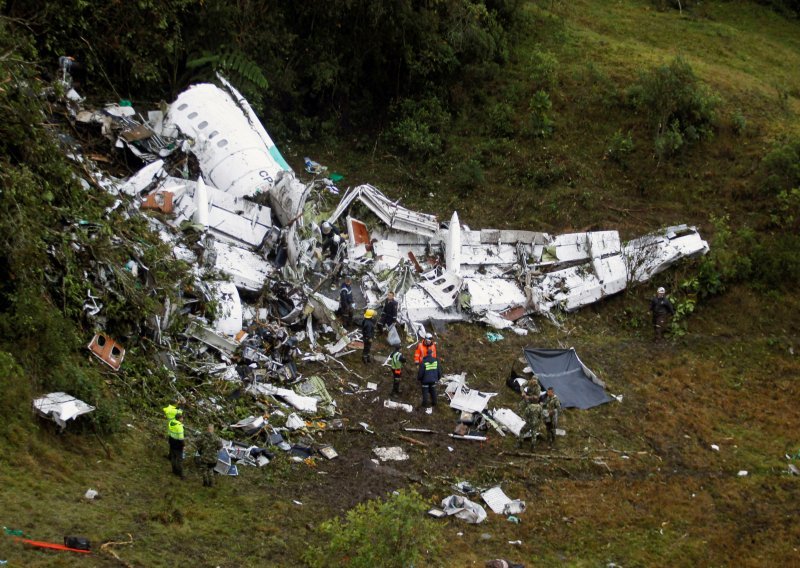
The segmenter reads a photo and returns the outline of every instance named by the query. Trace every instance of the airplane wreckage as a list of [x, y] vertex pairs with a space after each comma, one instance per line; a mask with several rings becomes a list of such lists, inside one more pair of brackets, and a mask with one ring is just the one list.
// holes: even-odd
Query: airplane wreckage
[[[360, 332], [347, 332], [336, 319], [339, 280], [352, 275], [357, 308], [378, 307], [391, 290], [399, 302], [398, 318], [411, 340], [433, 322], [476, 321], [521, 334], [535, 328], [530, 315], [551, 316], [556, 310], [572, 311], [624, 290], [629, 283], [645, 281], [680, 260], [705, 254], [709, 247], [694, 227], [674, 226], [624, 243], [616, 230], [553, 235], [527, 230], [472, 229], [460, 223], [456, 212], [446, 223], [431, 214], [410, 211], [369, 184], [348, 189], [335, 206], [329, 205], [340, 192], [331, 180], [316, 178], [304, 184], [287, 163], [243, 96], [220, 76], [221, 88], [212, 84], [194, 84], [165, 109], [140, 114], [131, 107], [112, 104], [101, 110], [82, 109], [79, 96], [68, 94], [70, 113], [75, 124], [97, 128], [119, 148], [126, 148], [147, 164], [134, 175], [124, 180], [111, 178], [75, 149], [69, 155], [93, 175], [92, 183], [118, 196], [117, 206], [132, 201], [127, 214], [150, 210], [161, 214], [145, 216], [149, 224], [173, 249], [174, 257], [191, 263], [207, 294], [219, 304], [215, 322], [193, 316], [184, 336], [200, 342], [227, 364], [205, 366], [205, 371], [234, 377], [233, 353], [240, 350], [244, 361], [292, 375], [285, 357], [266, 355], [257, 347], [251, 323], [261, 323], [261, 340], [267, 343], [266, 333], [278, 351], [299, 353], [298, 343], [307, 339], [311, 348], [304, 358], [325, 358], [318, 345], [322, 333], [335, 338], [324, 346], [330, 355], [342, 354]], [[153, 325], [156, 342], [179, 307], [167, 303]], [[102, 327], [102, 307], [90, 291], [85, 311]], [[249, 306], [241, 298], [251, 299], [266, 290], [271, 301], [268, 308]], [[188, 245], [180, 229], [188, 224], [197, 229], [194, 246]], [[191, 156], [199, 167], [199, 175], [191, 176], [186, 165]], [[334, 227], [334, 247], [324, 240], [331, 234], [327, 224]], [[308, 397], [296, 395], [302, 405]]]

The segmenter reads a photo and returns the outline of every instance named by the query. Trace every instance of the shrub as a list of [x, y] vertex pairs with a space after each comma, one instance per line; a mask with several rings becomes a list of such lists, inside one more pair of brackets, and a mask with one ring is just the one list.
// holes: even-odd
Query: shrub
[[762, 161], [761, 167], [765, 180], [765, 187], [772, 192], [778, 192], [800, 186], [800, 139], [796, 139], [775, 145]]
[[651, 124], [655, 131], [655, 150], [659, 158], [667, 157], [676, 153], [685, 146], [713, 136], [720, 98], [700, 83], [689, 64], [679, 57], [669, 64], [657, 67], [641, 75], [639, 81], [628, 90], [627, 96], [630, 103], [636, 111], [648, 117]]
[[550, 112], [552, 108], [552, 103], [548, 94], [544, 90], [539, 90], [533, 96], [529, 104], [529, 131], [532, 136], [545, 138], [549, 137], [552, 133], [554, 129], [554, 123], [550, 116]]
[[492, 135], [505, 138], [509, 138], [513, 136], [515, 132], [515, 115], [514, 110], [510, 104], [504, 102], [496, 103], [489, 107], [487, 114], [489, 131]]
[[625, 165], [627, 157], [633, 152], [634, 144], [631, 133], [623, 134], [621, 130], [617, 130], [610, 140], [606, 154], [609, 159], [621, 165]]
[[474, 190], [482, 186], [485, 182], [484, 172], [479, 161], [474, 159], [470, 159], [458, 164], [454, 169], [454, 181], [456, 186], [463, 190], [462, 194], [468, 194]]
[[405, 100], [397, 106], [394, 113], [396, 118], [387, 134], [388, 141], [395, 149], [412, 157], [424, 159], [440, 155], [444, 149], [445, 139], [444, 134], [451, 121], [451, 117], [438, 98], [433, 96], [429, 96], [419, 101]]
[[441, 528], [424, 516], [427, 505], [420, 495], [414, 491], [403, 490], [393, 494], [384, 501], [374, 500], [359, 504], [347, 513], [344, 519], [338, 518], [324, 522], [320, 525], [318, 531], [326, 543], [319, 547], [311, 546], [304, 556], [306, 561], [313, 567], [342, 566], [372, 568], [379, 566], [386, 568], [405, 568], [411, 566], [431, 566], [441, 538]]
[[536, 88], [544, 90], [549, 90], [555, 87], [557, 82], [557, 77], [558, 61], [552, 53], [535, 50], [531, 56], [531, 74], [530, 78], [532, 83]]
[[734, 114], [732, 118], [732, 123], [733, 129], [735, 134], [739, 135], [743, 135], [745, 132], [747, 124], [746, 118], [741, 111], [742, 110], [737, 110]]

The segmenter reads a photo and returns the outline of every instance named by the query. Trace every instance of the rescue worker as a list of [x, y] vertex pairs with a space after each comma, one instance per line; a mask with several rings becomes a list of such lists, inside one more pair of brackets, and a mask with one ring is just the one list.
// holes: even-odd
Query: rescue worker
[[521, 445], [523, 439], [526, 434], [530, 434], [531, 449], [535, 449], [537, 438], [542, 428], [544, 420], [544, 412], [542, 407], [538, 401], [538, 396], [533, 396], [536, 390], [532, 387], [527, 387], [521, 392], [522, 399], [519, 404], [519, 415], [526, 422], [520, 432], [520, 438], [517, 445]]
[[[169, 443], [170, 438], [169, 431], [169, 422], [174, 419], [179, 410], [172, 402], [162, 409], [167, 420], [167, 439]], [[169, 453], [166, 457], [167, 459], [171, 459]]]
[[342, 318], [342, 322], [345, 327], [351, 326], [353, 322], [353, 316], [354, 304], [352, 290], [352, 281], [350, 277], [346, 277], [342, 283], [339, 295], [339, 307], [336, 313]]
[[217, 463], [218, 453], [222, 446], [222, 441], [214, 434], [214, 425], [208, 425], [207, 430], [200, 437], [197, 442], [198, 461], [203, 473], [203, 485], [207, 487], [213, 487], [214, 477], [214, 469]]
[[547, 433], [547, 437], [550, 444], [555, 443], [555, 432], [558, 425], [558, 419], [562, 406], [560, 401], [552, 387], [548, 387], [545, 395], [543, 398], [542, 407], [544, 411], [544, 416]]
[[391, 395], [400, 394], [400, 382], [402, 374], [402, 367], [406, 360], [402, 354], [400, 346], [394, 346], [393, 351], [390, 357], [389, 361], [392, 375], [393, 383]]
[[383, 305], [380, 320], [378, 326], [379, 330], [390, 327], [390, 326], [395, 324], [397, 319], [398, 305], [394, 293], [390, 291], [387, 295], [387, 298]]
[[324, 256], [335, 258], [341, 244], [342, 240], [339, 230], [326, 220], [321, 226], [322, 240], [322, 252]]
[[361, 327], [363, 346], [362, 359], [364, 363], [368, 363], [372, 361], [370, 352], [371, 350], [372, 341], [375, 335], [375, 325], [374, 316], [376, 315], [376, 311], [372, 309], [367, 309], [364, 313], [364, 318]]
[[422, 406], [425, 410], [425, 414], [432, 414], [433, 410], [437, 403], [436, 385], [442, 375], [442, 371], [438, 361], [431, 353], [427, 353], [422, 360], [419, 366], [417, 378], [420, 381], [422, 389]]
[[652, 313], [652, 318], [654, 329], [654, 341], [662, 340], [665, 332], [668, 320], [668, 316], [674, 315], [675, 311], [673, 306], [666, 296], [665, 290], [662, 286], [657, 289], [657, 295], [650, 300], [650, 310]]
[[183, 422], [184, 418], [184, 414], [182, 410], [178, 409], [174, 417], [168, 422], [169, 442], [169, 454], [172, 467], [172, 473], [178, 476], [182, 479], [184, 478], [183, 467], [183, 455], [185, 443], [184, 428]]
[[169, 421], [175, 418], [176, 415], [179, 410], [175, 405], [171, 403], [162, 409], [167, 420]]
[[418, 364], [422, 362], [426, 355], [430, 353], [434, 358], [438, 358], [436, 344], [433, 340], [432, 334], [426, 332], [424, 339], [419, 342], [415, 352], [414, 359], [415, 363]]

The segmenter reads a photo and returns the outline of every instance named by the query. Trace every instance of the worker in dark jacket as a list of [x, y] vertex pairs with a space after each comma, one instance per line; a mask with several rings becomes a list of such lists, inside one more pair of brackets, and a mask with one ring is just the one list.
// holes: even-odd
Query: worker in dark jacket
[[375, 319], [376, 311], [372, 309], [367, 309], [364, 314], [364, 317], [361, 328], [363, 343], [362, 359], [364, 363], [368, 363], [372, 361], [371, 354], [370, 355], [372, 340], [374, 339], [375, 331]]
[[425, 410], [425, 414], [431, 414], [434, 406], [436, 406], [437, 402], [436, 384], [440, 379], [442, 375], [441, 368], [437, 359], [432, 354], [428, 353], [423, 359], [420, 364], [417, 377], [421, 384], [422, 388], [422, 406]]
[[382, 311], [378, 327], [380, 329], [387, 328], [396, 323], [398, 308], [398, 304], [394, 297], [394, 293], [390, 291], [387, 295], [387, 298], [383, 305]]
[[321, 224], [322, 242], [322, 249], [323, 255], [333, 258], [337, 256], [336, 255], [342, 242], [341, 236], [338, 230], [330, 222], [326, 221]]
[[665, 332], [669, 316], [674, 315], [675, 311], [670, 301], [666, 296], [664, 287], [659, 287], [657, 291], [657, 295], [650, 300], [650, 310], [652, 313], [652, 317], [654, 329], [654, 341], [658, 341], [662, 339]]
[[339, 307], [336, 313], [342, 318], [342, 324], [346, 327], [351, 326], [353, 322], [353, 316], [354, 304], [352, 290], [352, 281], [350, 277], [346, 277], [342, 283], [339, 295]]

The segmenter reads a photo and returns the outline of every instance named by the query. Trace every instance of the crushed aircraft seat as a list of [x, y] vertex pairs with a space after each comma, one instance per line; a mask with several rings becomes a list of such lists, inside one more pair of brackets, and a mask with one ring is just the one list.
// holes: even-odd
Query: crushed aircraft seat
[[95, 356], [108, 365], [115, 371], [118, 371], [123, 361], [125, 353], [125, 349], [115, 341], [103, 333], [97, 333], [90, 342], [87, 347]]

